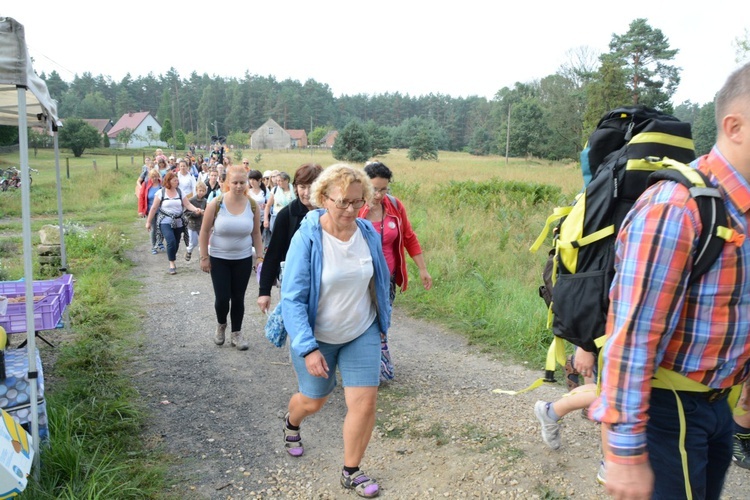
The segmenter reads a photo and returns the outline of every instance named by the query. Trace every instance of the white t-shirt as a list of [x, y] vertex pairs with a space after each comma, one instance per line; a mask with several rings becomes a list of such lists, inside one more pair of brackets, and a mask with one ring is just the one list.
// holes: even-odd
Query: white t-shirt
[[248, 194], [255, 200], [257, 204], [260, 211], [260, 216], [262, 222], [264, 218], [264, 212], [265, 206], [267, 199], [266, 194], [261, 190], [257, 194], [250, 190]]
[[[176, 227], [182, 227], [182, 221], [179, 217], [183, 211], [183, 201], [179, 197], [179, 191], [176, 197], [170, 198], [164, 189], [159, 189], [155, 195], [155, 199], [161, 199], [160, 210], [161, 210], [168, 214], [173, 214], [177, 220]], [[164, 224], [172, 224], [172, 217], [164, 217], [161, 222]], [[162, 200], [162, 193], [164, 193], [166, 197]]]
[[356, 338], [365, 332], [376, 319], [377, 313], [369, 291], [369, 283], [374, 274], [373, 261], [369, 248], [359, 228], [348, 241], [342, 241], [322, 230], [323, 255], [320, 291], [315, 327], [315, 336], [318, 341], [334, 344], [343, 344]]
[[179, 171], [177, 175], [178, 179], [178, 185], [182, 192], [185, 197], [191, 194], [195, 194], [196, 190], [196, 180], [194, 176], [189, 173], [184, 175]]

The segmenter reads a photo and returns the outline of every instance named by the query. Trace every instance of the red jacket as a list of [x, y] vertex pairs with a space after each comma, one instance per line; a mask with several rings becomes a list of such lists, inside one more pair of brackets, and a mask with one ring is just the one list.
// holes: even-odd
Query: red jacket
[[142, 184], [140, 193], [138, 201], [138, 213], [143, 216], [148, 216], [147, 212], [148, 202], [147, 198], [149, 189], [154, 185], [150, 177], [147, 181]]
[[[417, 237], [412, 228], [403, 205], [398, 199], [390, 195], [383, 196], [383, 202], [386, 217], [391, 217], [395, 219], [398, 230], [398, 250], [395, 255], [396, 261], [396, 267], [394, 271], [395, 281], [402, 291], [406, 291], [408, 282], [408, 276], [404, 249], [412, 256], [421, 254], [422, 250]], [[358, 217], [365, 218], [370, 209], [369, 205], [365, 204], [358, 212]]]

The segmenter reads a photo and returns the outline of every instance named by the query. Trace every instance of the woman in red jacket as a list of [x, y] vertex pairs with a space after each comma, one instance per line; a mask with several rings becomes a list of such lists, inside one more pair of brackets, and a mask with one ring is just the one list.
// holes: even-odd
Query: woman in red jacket
[[[138, 208], [139, 216], [143, 217], [147, 217], [155, 198], [156, 192], [160, 190], [162, 186], [161, 181], [161, 176], [158, 169], [153, 168], [148, 172], [148, 176], [142, 187], [138, 202]], [[164, 250], [163, 246], [157, 248], [156, 231], [156, 225], [154, 224], [150, 232], [151, 238], [152, 254], [156, 254], [159, 249]]]
[[[380, 162], [369, 162], [364, 169], [370, 179], [374, 189], [374, 198], [360, 209], [358, 216], [370, 221], [375, 229], [381, 236], [383, 252], [391, 274], [391, 290], [390, 297], [392, 305], [397, 285], [402, 292], [407, 290], [408, 278], [405, 255], [405, 249], [418, 267], [421, 281], [425, 289], [429, 290], [432, 285], [432, 279], [427, 269], [418, 239], [412, 228], [403, 205], [398, 199], [389, 194], [389, 186], [393, 174], [387, 166]], [[381, 338], [381, 381], [393, 379], [393, 367], [386, 338]]]

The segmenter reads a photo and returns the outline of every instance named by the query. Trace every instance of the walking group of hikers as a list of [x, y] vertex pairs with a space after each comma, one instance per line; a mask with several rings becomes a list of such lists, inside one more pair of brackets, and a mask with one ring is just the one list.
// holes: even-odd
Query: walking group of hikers
[[[377, 393], [380, 383], [395, 376], [387, 337], [396, 289], [406, 290], [408, 281], [405, 257], [407, 252], [417, 265], [422, 285], [429, 290], [433, 283], [422, 255], [422, 250], [401, 202], [388, 192], [393, 173], [381, 162], [369, 162], [364, 169], [341, 163], [325, 168], [313, 163], [303, 164], [295, 171], [293, 181], [286, 172], [250, 170], [247, 160], [235, 166], [228, 155], [208, 161], [166, 158], [157, 150], [157, 166], [146, 165], [138, 185], [139, 211], [152, 235], [152, 253], [157, 254], [164, 239], [170, 274], [175, 274], [180, 236], [189, 244], [184, 258], [189, 262], [197, 245], [201, 270], [210, 274], [215, 296], [216, 326], [212, 340], [218, 346], [228, 343], [239, 350], [247, 350], [249, 346], [242, 333], [246, 291], [254, 269], [259, 283], [258, 307], [265, 313], [271, 313], [271, 289], [280, 285], [282, 299], [269, 317], [276, 317], [288, 334], [299, 390], [290, 399], [279, 440], [291, 457], [299, 457], [305, 452], [300, 430], [303, 420], [321, 409], [336, 386], [336, 369], [340, 374], [348, 412], [343, 423], [344, 453], [340, 484], [364, 497], [376, 497], [380, 491], [378, 483], [359, 468], [374, 427]], [[213, 177], [219, 182], [214, 190]]]
[[[561, 447], [560, 418], [580, 408], [588, 419], [601, 423], [602, 461], [597, 477], [615, 499], [719, 498], [730, 462], [750, 469], [750, 413], [746, 413], [750, 359], [750, 244], [746, 237], [750, 224], [750, 67], [749, 63], [731, 74], [715, 99], [717, 138], [711, 153], [696, 159], [689, 124], [645, 107], [618, 108], [603, 117], [581, 157], [585, 188], [570, 206], [558, 209], [547, 223], [555, 235], [540, 293], [548, 304], [554, 338], [548, 354], [547, 379], [552, 380], [557, 364], [563, 364], [570, 393], [555, 402], [538, 401], [534, 407], [544, 442], [553, 449]], [[338, 367], [348, 409], [343, 424], [344, 458], [339, 482], [363, 497], [377, 497], [381, 486], [359, 468], [374, 427], [378, 385], [394, 376], [387, 338], [396, 289], [407, 290], [406, 252], [415, 260], [423, 287], [430, 289], [433, 283], [402, 203], [388, 192], [393, 173], [381, 162], [370, 162], [363, 169], [347, 164], [299, 166], [292, 178], [283, 172], [249, 170], [248, 161], [236, 166], [217, 148], [209, 160], [158, 158], [139, 183], [139, 210], [152, 234], [152, 253], [159, 253], [161, 239], [167, 241], [168, 272], [174, 274], [180, 235], [188, 240], [187, 261], [198, 246], [201, 269], [212, 276], [217, 324], [212, 342], [224, 345], [229, 327], [231, 345], [243, 351], [249, 347], [242, 335], [245, 293], [254, 268], [259, 282], [258, 307], [273, 318], [274, 342], [282, 346], [288, 332], [292, 362], [300, 388], [290, 399], [278, 441], [291, 457], [305, 453], [301, 432], [304, 419], [320, 410], [335, 387]], [[280, 285], [281, 303], [271, 309], [271, 289]], [[564, 340], [577, 346], [574, 355], [566, 358]], [[545, 240], [546, 229], [531, 249], [537, 250]]]

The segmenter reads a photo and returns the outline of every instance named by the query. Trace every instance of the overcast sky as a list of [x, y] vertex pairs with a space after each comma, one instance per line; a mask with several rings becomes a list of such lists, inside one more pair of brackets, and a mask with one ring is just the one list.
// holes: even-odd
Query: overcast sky
[[142, 0], [105, 4], [91, 0], [55, 2], [7, 1], [0, 8], [0, 16], [12, 17], [25, 26], [26, 40], [37, 72], [56, 70], [66, 82], [86, 71], [120, 81], [128, 72], [132, 77], [163, 74], [173, 66], [183, 78], [194, 72], [240, 78], [246, 73], [303, 81], [310, 78], [329, 85], [334, 96], [394, 92], [416, 96], [432, 93], [459, 96], [479, 95], [491, 99], [500, 88], [547, 77], [569, 59], [568, 51], [582, 45], [598, 52], [607, 52], [612, 34], [624, 34], [633, 18], [644, 17], [668, 37], [671, 47], [680, 50], [674, 64], [682, 68], [682, 81], [672, 102], [709, 102], [736, 65], [732, 41], [750, 27], [748, 3], [738, 0], [719, 0], [711, 4], [668, 0], [633, 0], [617, 3], [584, 0], [532, 1], [465, 0], [454, 2], [415, 0], [344, 1], [340, 0], [214, 2]]

